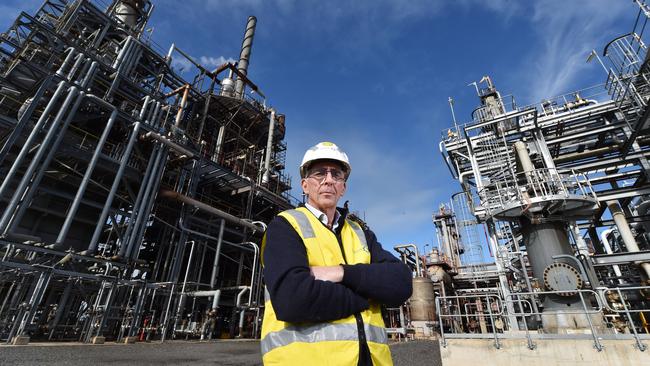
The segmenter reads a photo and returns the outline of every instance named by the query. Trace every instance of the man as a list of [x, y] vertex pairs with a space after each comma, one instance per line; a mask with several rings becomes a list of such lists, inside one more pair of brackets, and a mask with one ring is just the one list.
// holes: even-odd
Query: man
[[321, 142], [308, 150], [304, 155], [300, 169], [302, 189], [307, 198], [306, 206], [282, 212], [269, 225], [262, 244], [262, 260], [267, 290], [261, 344], [264, 365], [285, 365], [380, 366], [393, 365], [380, 308], [381, 304], [393, 307], [399, 306], [410, 297], [412, 290], [412, 275], [410, 269], [381, 247], [372, 231], [347, 218], [347, 208], [337, 208], [337, 203], [347, 190], [346, 182], [352, 170], [347, 155], [332, 142]]

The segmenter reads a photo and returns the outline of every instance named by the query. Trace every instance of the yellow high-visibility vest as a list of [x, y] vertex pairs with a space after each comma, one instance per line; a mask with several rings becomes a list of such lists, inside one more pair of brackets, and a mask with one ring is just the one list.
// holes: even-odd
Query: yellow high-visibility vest
[[[356, 366], [359, 358], [359, 337], [356, 319], [354, 315], [345, 318], [323, 323], [291, 323], [278, 320], [267, 292], [265, 296], [265, 309], [261, 337], [261, 350], [265, 366], [286, 365], [313, 366]], [[287, 220], [301, 237], [306, 248], [309, 266], [328, 266], [346, 263], [344, 259], [335, 234], [324, 226], [308, 209], [301, 207], [294, 210], [285, 211], [279, 214]], [[392, 360], [387, 341], [387, 335], [379, 304], [371, 300], [369, 309], [361, 312], [365, 334], [374, 366], [393, 366]], [[363, 231], [358, 223], [346, 219], [341, 231], [341, 239], [347, 264], [369, 264], [371, 259]], [[264, 253], [266, 237], [263, 238], [262, 253]]]

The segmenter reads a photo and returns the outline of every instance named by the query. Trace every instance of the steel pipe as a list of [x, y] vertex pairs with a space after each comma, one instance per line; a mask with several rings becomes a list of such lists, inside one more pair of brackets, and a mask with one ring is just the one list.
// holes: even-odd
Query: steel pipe
[[113, 183], [107, 198], [91, 240], [85, 254], [90, 255], [94, 254], [98, 245], [99, 238], [101, 234], [114, 198], [118, 188], [127, 163], [135, 142], [137, 136], [141, 127], [141, 123], [139, 121], [134, 124], [133, 130], [129, 139], [121, 160], [118, 170], [113, 181]]
[[[612, 215], [613, 219], [626, 247], [629, 252], [639, 252], [640, 250], [622, 209], [618, 201], [613, 200], [606, 203]], [[650, 263], [646, 262], [644, 263], [640, 263], [640, 266], [647, 279], [650, 279]]]
[[144, 138], [149, 139], [153, 139], [162, 143], [166, 145], [172, 149], [187, 157], [188, 158], [193, 158], [194, 154], [190, 151], [155, 132], [147, 132], [144, 136]]
[[[78, 96], [79, 93], [77, 88], [73, 86], [69, 89], [69, 93], [51, 125], [48, 132], [32, 160], [22, 179], [8, 204], [0, 221], [0, 230], [5, 236], [11, 219], [19, 202], [25, 193], [26, 190], [38, 165], [44, 157], [46, 153], [53, 154], [55, 150], [49, 150], [51, 144], [56, 138], [56, 132], [63, 134], [71, 118], [66, 118], [59, 132], [59, 125], [70, 105], [74, 101], [76, 108], [81, 100]], [[74, 114], [72, 109], [70, 115]], [[7, 177], [4, 183], [8, 182]], [[41, 169], [46, 169], [46, 166]], [[28, 203], [23, 201], [24, 204]]]
[[226, 220], [231, 222], [245, 227], [255, 232], [259, 232], [261, 228], [249, 222], [227, 213], [214, 207], [197, 200], [191, 198], [174, 191], [166, 190], [161, 190], [160, 196], [165, 198], [172, 199], [188, 204], [208, 213], [216, 215]]
[[113, 125], [117, 118], [118, 114], [118, 111], [115, 107], [109, 118], [107, 123], [94, 151], [91, 159], [76, 194], [72, 204], [67, 214], [63, 225], [55, 242], [55, 247], [60, 246], [65, 239], [71, 226], [84, 194], [93, 172], [99, 160], [100, 155], [109, 135]]
[[271, 112], [269, 120], [268, 136], [267, 141], [263, 176], [262, 183], [268, 183], [270, 178], [270, 163], [272, 151], [273, 141], [274, 128], [275, 124], [275, 117], [276, 113], [274, 109], [271, 109]]

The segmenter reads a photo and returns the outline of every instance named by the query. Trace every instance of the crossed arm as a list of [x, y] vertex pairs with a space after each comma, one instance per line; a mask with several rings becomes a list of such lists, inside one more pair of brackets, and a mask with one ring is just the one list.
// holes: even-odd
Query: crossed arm
[[306, 251], [301, 239], [285, 219], [278, 217], [269, 224], [263, 257], [264, 261], [264, 275], [276, 315], [279, 320], [291, 322], [320, 322], [343, 318], [369, 308], [369, 299], [391, 306], [396, 306], [404, 302], [411, 294], [412, 289], [410, 269], [382, 248], [371, 231], [365, 231], [366, 239], [371, 256], [371, 263], [367, 264], [315, 267], [309, 267]]

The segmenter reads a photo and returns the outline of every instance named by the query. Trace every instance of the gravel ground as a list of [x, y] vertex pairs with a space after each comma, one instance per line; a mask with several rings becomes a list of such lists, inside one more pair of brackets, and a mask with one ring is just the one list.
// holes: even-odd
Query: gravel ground
[[[258, 341], [240, 340], [242, 341], [194, 342], [140, 343], [129, 345], [114, 344], [94, 345], [50, 343], [35, 343], [25, 346], [0, 346], [0, 365], [20, 366], [25, 365], [62, 365], [81, 366], [98, 364], [103, 365], [194, 365], [246, 366], [261, 365]], [[441, 365], [437, 342], [418, 341], [391, 345], [395, 366]]]

